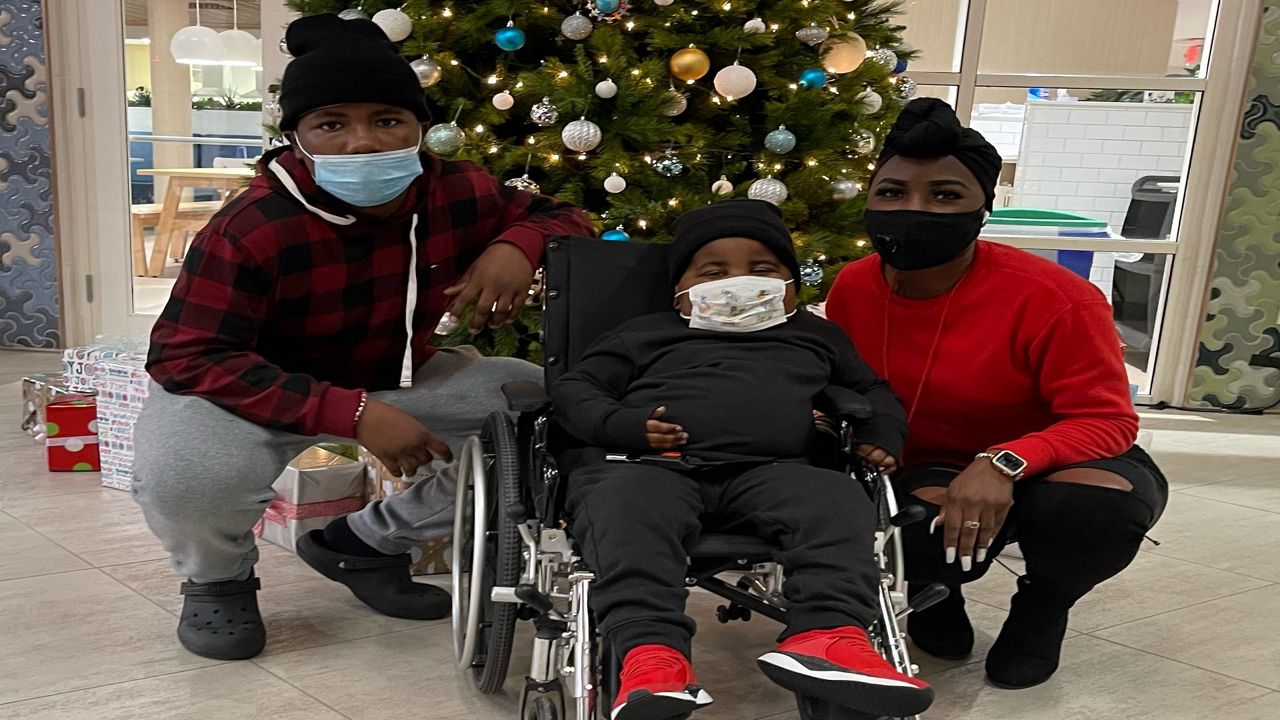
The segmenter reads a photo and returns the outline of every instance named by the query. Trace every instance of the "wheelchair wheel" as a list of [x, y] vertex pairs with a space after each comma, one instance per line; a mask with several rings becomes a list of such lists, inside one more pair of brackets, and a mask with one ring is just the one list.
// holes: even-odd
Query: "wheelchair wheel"
[[507, 509], [521, 503], [520, 466], [517, 442], [511, 422], [504, 414], [494, 413], [487, 418], [480, 437], [468, 440], [463, 450], [459, 467], [454, 526], [453, 619], [455, 657], [461, 669], [471, 668], [479, 691], [488, 694], [497, 692], [505, 681], [513, 648], [518, 605], [492, 602], [490, 594], [494, 586], [514, 586], [519, 578], [521, 541], [515, 523], [508, 518]]
[[524, 714], [523, 720], [562, 720], [560, 707], [551, 697], [537, 697], [527, 709]]

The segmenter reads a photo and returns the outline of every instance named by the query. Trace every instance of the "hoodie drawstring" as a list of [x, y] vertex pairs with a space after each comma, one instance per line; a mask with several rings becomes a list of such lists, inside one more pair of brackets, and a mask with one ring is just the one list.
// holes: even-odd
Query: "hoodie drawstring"
[[407, 292], [405, 322], [407, 333], [406, 345], [401, 369], [400, 388], [413, 387], [413, 350], [412, 345], [414, 333], [414, 317], [416, 309], [418, 293], [417, 262], [417, 247], [416, 230], [418, 222], [418, 215], [416, 212], [412, 217], [409, 235], [411, 251]]

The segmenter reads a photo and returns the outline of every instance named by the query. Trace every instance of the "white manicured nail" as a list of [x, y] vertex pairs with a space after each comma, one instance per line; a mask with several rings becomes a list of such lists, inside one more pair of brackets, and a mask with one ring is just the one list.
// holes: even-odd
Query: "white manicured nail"
[[957, 553], [957, 549], [954, 547], [947, 547], [945, 553], [945, 564], [951, 564], [955, 562]]
[[932, 535], [937, 525], [939, 518], [935, 517], [931, 522], [929, 530], [929, 534]]
[[983, 547], [978, 549], [976, 555], [976, 561], [979, 563], [985, 562], [987, 555], [987, 548]]
[[969, 572], [972, 568], [972, 562], [973, 558], [967, 555], [960, 558], [960, 562], [963, 572]]

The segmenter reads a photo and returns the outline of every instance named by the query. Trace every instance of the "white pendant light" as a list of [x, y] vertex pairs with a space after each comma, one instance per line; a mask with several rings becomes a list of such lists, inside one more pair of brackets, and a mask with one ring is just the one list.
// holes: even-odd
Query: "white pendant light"
[[173, 37], [170, 44], [170, 51], [176, 63], [193, 65], [211, 65], [222, 64], [224, 57], [223, 40], [217, 32], [200, 24], [200, 3], [196, 0], [196, 24], [182, 28]]
[[223, 45], [223, 59], [221, 64], [228, 66], [241, 67], [254, 67], [259, 65], [260, 52], [257, 39], [249, 33], [238, 28], [238, 0], [233, 1], [233, 29], [224, 31], [219, 34]]

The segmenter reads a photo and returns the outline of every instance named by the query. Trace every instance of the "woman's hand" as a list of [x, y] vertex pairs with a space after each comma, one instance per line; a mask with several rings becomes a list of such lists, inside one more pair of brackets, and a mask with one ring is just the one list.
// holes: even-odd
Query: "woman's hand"
[[[943, 543], [946, 550], [946, 560], [949, 564], [959, 557], [963, 571], [970, 571], [976, 553], [976, 561], [984, 562], [987, 550], [1002, 527], [1013, 504], [1013, 479], [999, 472], [985, 457], [974, 461], [951, 482], [947, 489], [946, 498], [936, 523], [944, 523]], [[978, 527], [971, 527], [976, 522]]]
[[886, 474], [892, 474], [896, 471], [898, 464], [896, 458], [881, 448], [875, 445], [867, 443], [859, 444], [855, 449], [855, 452], [870, 464], [878, 468]]

